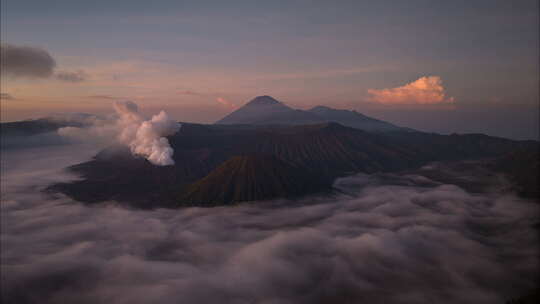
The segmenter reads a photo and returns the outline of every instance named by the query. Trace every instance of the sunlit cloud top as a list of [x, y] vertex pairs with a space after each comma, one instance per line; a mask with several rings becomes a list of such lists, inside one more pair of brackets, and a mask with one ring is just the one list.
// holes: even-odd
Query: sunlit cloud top
[[394, 104], [433, 104], [450, 103], [454, 102], [454, 98], [446, 96], [445, 89], [442, 84], [442, 79], [438, 76], [425, 76], [403, 86], [393, 88], [381, 89], [369, 89], [368, 92], [371, 96], [371, 100], [379, 103], [391, 105]]

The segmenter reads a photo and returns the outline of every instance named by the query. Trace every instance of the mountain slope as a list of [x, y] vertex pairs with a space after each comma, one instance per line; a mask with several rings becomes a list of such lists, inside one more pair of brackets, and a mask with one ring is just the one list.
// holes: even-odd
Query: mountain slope
[[305, 124], [323, 121], [318, 117], [308, 112], [293, 109], [269, 96], [258, 96], [239, 109], [231, 113], [222, 119], [216, 122], [216, 124]]
[[315, 114], [327, 121], [332, 122], [337, 122], [343, 125], [367, 131], [403, 131], [407, 129], [393, 125], [390, 123], [375, 119], [364, 115], [355, 111], [343, 110], [335, 109], [324, 106], [317, 106], [307, 111], [314, 114]]
[[306, 111], [291, 108], [269, 96], [259, 96], [252, 100], [242, 107], [226, 116], [222, 119], [216, 122], [216, 124], [241, 124], [264, 125], [301, 125], [314, 124], [328, 122], [336, 122], [346, 126], [372, 132], [405, 131], [413, 131], [410, 129], [402, 128], [386, 122], [369, 117], [355, 111], [333, 109], [325, 106], [318, 106]]
[[299, 168], [285, 162], [270, 154], [251, 154], [247, 155], [235, 156], [220, 165], [206, 176], [188, 187], [185, 194], [180, 200], [185, 203], [200, 205], [217, 205], [230, 204], [236, 202], [260, 200], [282, 197], [290, 197], [330, 189], [327, 183]]
[[38, 134], [50, 132], [54, 132], [60, 128], [68, 126], [78, 127], [82, 127], [84, 125], [78, 122], [66, 121], [54, 120], [47, 118], [43, 118], [39, 119], [11, 122], [0, 123], [1, 136], [30, 136]]

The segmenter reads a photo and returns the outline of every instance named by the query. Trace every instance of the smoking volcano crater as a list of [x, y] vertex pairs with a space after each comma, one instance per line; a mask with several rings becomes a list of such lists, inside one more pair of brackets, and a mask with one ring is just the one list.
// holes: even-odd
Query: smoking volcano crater
[[[501, 157], [517, 150], [537, 151], [539, 143], [532, 141], [517, 141], [477, 134], [447, 135], [420, 132], [404, 128], [390, 129], [386, 126], [378, 131], [367, 131], [330, 121], [304, 125], [276, 124], [261, 125], [222, 123], [208, 125], [173, 122], [163, 112], [146, 121], [138, 114], [136, 105], [127, 102], [114, 105], [119, 117], [115, 124], [118, 142], [98, 153], [91, 161], [72, 166], [68, 169], [81, 176], [81, 180], [53, 185], [47, 190], [62, 192], [79, 201], [90, 203], [113, 200], [129, 204], [139, 208], [228, 205], [246, 201], [255, 201], [279, 198], [296, 198], [315, 193], [332, 193], [336, 190], [333, 186], [334, 179], [358, 173], [397, 172], [418, 168], [432, 161], [487, 160], [486, 165]], [[256, 99], [229, 116], [226, 121], [248, 113], [249, 119], [259, 114], [259, 108], [278, 107], [273, 112], [273, 119], [282, 114], [288, 116], [297, 112], [268, 97]], [[367, 119], [362, 115], [347, 113], [345, 123], [350, 124], [351, 114], [362, 123]], [[331, 111], [324, 107], [324, 113]], [[374, 123], [368, 118], [371, 127]]]

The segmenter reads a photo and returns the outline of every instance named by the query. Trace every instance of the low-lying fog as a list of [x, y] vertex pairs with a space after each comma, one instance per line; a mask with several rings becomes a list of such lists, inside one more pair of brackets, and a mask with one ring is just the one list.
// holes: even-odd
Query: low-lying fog
[[419, 176], [360, 175], [339, 180], [335, 184], [344, 193], [331, 197], [312, 197], [297, 201], [282, 200], [216, 208], [161, 209], [150, 211], [133, 210], [111, 203], [87, 206], [60, 195], [45, 194], [39, 191], [50, 183], [75, 178], [61, 169], [90, 158], [98, 149], [90, 145], [73, 144], [4, 149], [1, 153], [1, 283], [3, 303], [336, 303], [502, 303], [509, 298], [525, 293], [538, 282], [539, 250], [536, 231], [532, 228], [539, 206], [515, 196], [494, 191], [482, 194], [471, 194], [456, 186], [433, 183]]

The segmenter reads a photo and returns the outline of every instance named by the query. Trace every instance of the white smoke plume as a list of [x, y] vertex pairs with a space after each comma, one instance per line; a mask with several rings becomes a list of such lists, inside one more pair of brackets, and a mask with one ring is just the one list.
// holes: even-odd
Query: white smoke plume
[[129, 100], [124, 102], [115, 102], [113, 106], [118, 117], [113, 122], [101, 121], [88, 128], [67, 127], [59, 129], [58, 134], [73, 138], [85, 138], [94, 137], [105, 138], [113, 136], [117, 141], [128, 146], [133, 154], [145, 157], [149, 161], [154, 165], [165, 166], [174, 164], [173, 156], [174, 150], [170, 145], [166, 137], [174, 134], [179, 131], [181, 125], [175, 121], [169, 118], [167, 114], [163, 111], [147, 120], [139, 113], [137, 105]]
[[119, 116], [118, 124], [121, 133], [117, 136], [119, 141], [129, 146], [133, 155], [140, 155], [149, 160], [152, 164], [162, 166], [173, 165], [174, 161], [172, 158], [174, 151], [165, 136], [173, 135], [180, 129], [180, 125], [175, 121], [170, 119], [166, 113], [162, 111], [158, 114], [153, 116], [150, 120], [146, 120], [139, 114], [137, 105], [129, 101], [124, 102], [114, 102], [114, 108]]

